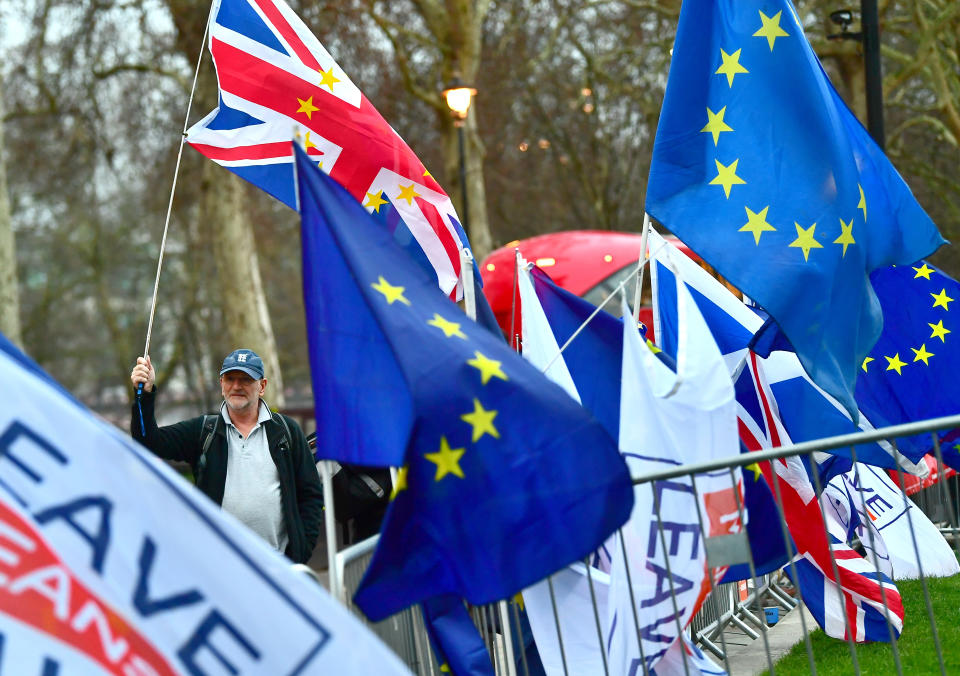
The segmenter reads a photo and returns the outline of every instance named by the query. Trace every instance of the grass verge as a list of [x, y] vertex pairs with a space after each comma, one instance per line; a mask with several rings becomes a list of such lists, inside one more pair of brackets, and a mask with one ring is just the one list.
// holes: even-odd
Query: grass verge
[[[941, 673], [922, 586], [919, 580], [896, 581], [905, 607], [905, 626], [897, 644], [903, 674], [914, 676]], [[928, 578], [927, 583], [945, 668], [947, 674], [960, 673], [960, 574], [947, 578]], [[817, 673], [821, 676], [845, 676], [854, 673], [850, 648], [847, 641], [830, 638], [818, 629], [810, 635]], [[890, 643], [869, 643], [856, 645], [856, 653], [861, 673], [867, 675], [897, 673]], [[805, 643], [801, 641], [773, 667], [777, 676], [806, 675], [811, 673]]]

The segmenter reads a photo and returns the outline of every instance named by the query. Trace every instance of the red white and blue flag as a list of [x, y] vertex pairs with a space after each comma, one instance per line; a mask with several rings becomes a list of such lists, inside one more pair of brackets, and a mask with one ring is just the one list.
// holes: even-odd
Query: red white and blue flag
[[373, 213], [388, 210], [398, 215], [436, 274], [439, 286], [445, 293], [461, 295], [459, 284], [461, 250], [470, 246], [450, 199], [409, 147], [362, 94], [298, 16], [281, 0], [218, 0], [211, 11], [209, 47], [216, 67], [219, 90], [219, 106], [188, 131], [186, 141], [202, 154], [290, 206], [297, 209], [291, 142], [298, 136], [317, 164]]
[[[765, 478], [776, 496], [774, 481], [778, 482], [782, 512], [797, 549], [797, 555], [790, 572], [795, 568], [805, 605], [827, 634], [837, 638], [853, 638], [856, 642], [875, 641], [890, 641], [891, 633], [898, 638], [903, 628], [904, 609], [900, 595], [893, 581], [870, 561], [833, 535], [827, 540], [821, 507], [802, 461], [797, 456], [760, 463]], [[747, 410], [750, 406], [739, 408], [740, 438], [750, 451], [792, 444], [780, 420], [776, 402], [763, 376], [761, 361], [751, 351], [745, 367], [752, 378], [759, 408], [764, 419], [758, 422]], [[742, 388], [738, 388], [738, 401], [743, 399]]]

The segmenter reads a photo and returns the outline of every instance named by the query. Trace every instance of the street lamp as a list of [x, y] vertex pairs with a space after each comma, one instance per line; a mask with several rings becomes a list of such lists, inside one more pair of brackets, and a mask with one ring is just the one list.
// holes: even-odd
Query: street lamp
[[476, 89], [467, 86], [460, 80], [459, 76], [454, 76], [442, 93], [454, 117], [454, 123], [458, 131], [459, 159], [459, 175], [462, 199], [462, 224], [465, 230], [469, 233], [465, 156], [465, 141], [464, 124], [469, 112], [473, 97], [476, 93]]
[[831, 40], [854, 40], [862, 43], [864, 51], [867, 106], [868, 130], [875, 141], [883, 150], [885, 143], [885, 135], [883, 115], [882, 88], [882, 79], [880, 57], [879, 22], [877, 0], [861, 0], [861, 31], [857, 32], [848, 31], [853, 19], [853, 13], [847, 9], [834, 11], [830, 15], [831, 21], [841, 27], [841, 33], [826, 36]]

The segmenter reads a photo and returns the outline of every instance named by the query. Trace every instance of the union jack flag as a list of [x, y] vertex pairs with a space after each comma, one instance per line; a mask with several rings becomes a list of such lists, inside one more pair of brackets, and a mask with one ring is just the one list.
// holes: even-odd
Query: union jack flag
[[450, 199], [409, 147], [362, 94], [298, 16], [281, 0], [216, 0], [211, 12], [209, 48], [216, 67], [219, 90], [219, 106], [188, 131], [186, 141], [202, 154], [290, 206], [297, 209], [291, 141], [298, 135], [309, 154], [317, 160], [319, 166], [372, 212], [395, 211], [435, 272], [441, 290], [460, 298], [460, 254], [469, 244]]
[[[783, 514], [797, 549], [794, 565], [805, 605], [828, 636], [846, 639], [850, 635], [856, 642], [873, 641], [890, 641], [891, 633], [898, 638], [903, 627], [904, 609], [899, 592], [890, 577], [879, 571], [873, 564], [834, 535], [827, 538], [821, 507], [802, 461], [795, 457], [760, 463], [765, 478], [775, 495], [774, 481], [779, 485]], [[752, 380], [755, 400], [745, 394], [745, 388], [737, 387], [740, 439], [750, 451], [792, 444], [780, 420], [777, 404], [763, 375], [760, 359], [751, 351], [742, 375]]]

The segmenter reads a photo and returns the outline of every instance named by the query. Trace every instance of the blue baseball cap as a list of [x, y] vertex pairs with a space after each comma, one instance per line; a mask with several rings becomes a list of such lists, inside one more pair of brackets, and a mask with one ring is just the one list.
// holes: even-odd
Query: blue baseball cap
[[254, 352], [248, 349], [237, 349], [231, 353], [225, 358], [220, 372], [220, 376], [230, 371], [238, 370], [243, 372], [255, 379], [259, 380], [264, 378], [264, 368], [262, 359]]

